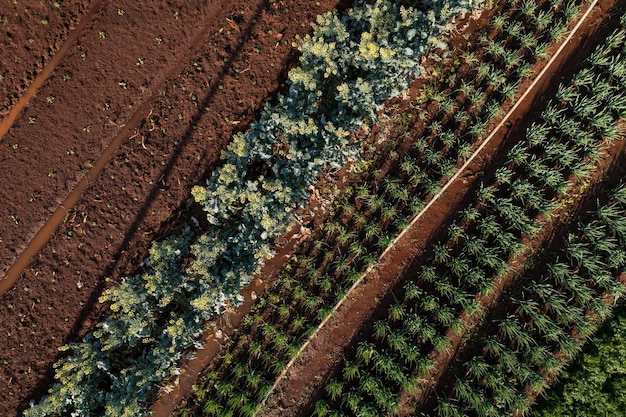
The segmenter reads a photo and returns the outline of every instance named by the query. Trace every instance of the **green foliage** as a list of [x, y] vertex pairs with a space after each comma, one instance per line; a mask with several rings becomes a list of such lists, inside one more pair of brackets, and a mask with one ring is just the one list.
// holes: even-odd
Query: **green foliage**
[[[402, 303], [389, 306], [387, 320], [378, 322], [372, 330], [372, 337], [362, 342], [351, 357], [346, 357], [339, 373], [343, 375], [342, 399], [330, 393], [322, 394], [326, 412], [337, 410], [358, 414], [388, 415], [394, 412], [394, 396], [403, 391], [414, 395], [422, 389], [422, 383], [404, 382], [419, 377], [427, 380], [436, 365], [430, 358], [451, 349], [448, 330], [462, 331], [463, 326], [458, 319], [458, 311], [464, 311], [471, 316], [485, 313], [474, 300], [475, 294], [489, 294], [497, 284], [496, 278], [510, 271], [509, 262], [526, 249], [523, 241], [543, 228], [555, 208], [569, 204], [567, 192], [576, 166], [579, 178], [588, 178], [597, 161], [596, 157], [608, 138], [605, 132], [618, 125], [620, 116], [619, 105], [607, 110], [605, 103], [612, 94], [598, 95], [590, 88], [600, 82], [610, 83], [606, 90], [618, 93], [621, 80], [597, 68], [590, 72], [591, 84], [574, 86], [568, 96], [563, 88], [560, 95], [568, 100], [551, 104], [541, 116], [543, 120], [529, 129], [527, 137], [512, 150], [505, 168], [498, 170], [495, 182], [480, 189], [473, 212], [466, 211], [448, 231], [449, 240], [432, 246], [433, 255], [410, 280], [414, 280], [404, 296], [395, 294]], [[463, 376], [450, 391], [455, 398], [445, 402], [437, 411], [441, 415], [525, 415], [528, 411], [526, 387], [530, 387], [540, 394], [547, 386], [545, 375], [559, 375], [566, 360], [578, 352], [580, 344], [570, 336], [573, 327], [583, 338], [595, 331], [595, 325], [584, 313], [590, 309], [602, 320], [611, 310], [600, 299], [605, 290], [619, 296], [626, 288], [616, 282], [615, 268], [623, 268], [624, 263], [609, 263], [608, 259], [626, 259], [617, 248], [626, 246], [621, 223], [625, 208], [606, 204], [598, 215], [604, 223], [600, 225], [592, 222], [566, 246], [567, 272], [561, 271], [563, 288], [537, 273], [537, 283], [524, 287], [525, 294], [518, 300], [506, 300], [502, 305], [523, 305], [528, 316], [515, 313], [498, 322], [489, 337], [476, 343], [484, 349], [488, 365], [482, 367], [474, 361], [467, 364], [473, 370], [460, 370], [458, 375]], [[386, 202], [383, 197], [369, 197], [369, 208], [372, 212], [384, 209]], [[412, 286], [424, 288], [424, 296], [414, 298]], [[390, 195], [391, 180], [385, 180], [381, 188]], [[605, 60], [620, 59], [619, 50], [611, 52]], [[486, 62], [485, 78], [489, 78], [492, 65]], [[541, 309], [534, 307], [529, 301], [541, 300]], [[526, 0], [523, 4], [533, 6], [534, 0]], [[427, 155], [429, 150], [424, 147], [418, 151]], [[437, 97], [440, 107], [446, 97]], [[405, 163], [402, 170], [411, 171], [411, 167]], [[537, 217], [537, 210], [546, 217]]]
[[[169, 304], [185, 290], [180, 284], [184, 277], [179, 268], [181, 258], [187, 255], [190, 235], [188, 231], [181, 237], [176, 237], [154, 244], [150, 250], [150, 257], [146, 262], [146, 272], [137, 276], [129, 277], [117, 287], [105, 291], [100, 300], [110, 302], [110, 309], [116, 314], [108, 317], [80, 342], [61, 348], [73, 353], [55, 364], [57, 383], [51, 388], [51, 395], [46, 396], [39, 404], [25, 411], [26, 416], [55, 416], [64, 413], [79, 416], [97, 415], [111, 417], [118, 416], [131, 417], [142, 415], [143, 406], [154, 383], [178, 374], [178, 363], [182, 357], [183, 347], [188, 347], [202, 330], [200, 326], [181, 326], [180, 311], [173, 314]], [[130, 353], [139, 350], [143, 355], [135, 356]], [[156, 317], [161, 318], [163, 324], [158, 324]]]
[[561, 381], [556, 387], [547, 393], [545, 401], [541, 402], [534, 411], [534, 415], [542, 417], [555, 417], [566, 416], [577, 417], [622, 416], [626, 411], [626, 307], [617, 308], [615, 314], [589, 343], [588, 347], [584, 352], [575, 362], [570, 370], [566, 372]]

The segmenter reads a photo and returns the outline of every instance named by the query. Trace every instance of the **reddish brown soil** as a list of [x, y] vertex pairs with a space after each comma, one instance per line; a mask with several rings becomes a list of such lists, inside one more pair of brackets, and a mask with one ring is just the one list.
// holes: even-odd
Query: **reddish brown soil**
[[[611, 3], [607, 1], [602, 3], [589, 18], [588, 22], [572, 40], [545, 76], [546, 81], [538, 83], [535, 91], [530, 94], [512, 117], [506, 129], [502, 129], [461, 176], [398, 243], [397, 247], [388, 255], [378, 271], [369, 276], [318, 334], [281, 383], [260, 414], [268, 416], [289, 416], [310, 415], [311, 395], [314, 403], [316, 396], [315, 392], [322, 388], [341, 360], [342, 355], [348, 351], [362, 331], [367, 335], [377, 307], [387, 305], [394, 300], [389, 290], [413, 269], [406, 264], [417, 265], [425, 259], [424, 250], [452, 218], [458, 206], [462, 205], [469, 190], [475, 188], [492, 166], [496, 167], [503, 162], [507, 149], [521, 139], [525, 130], [539, 114], [544, 104], [539, 101], [541, 96], [554, 94], [558, 85], [559, 77], [568, 77], [574, 73], [578, 65], [608, 33], [598, 29]], [[520, 91], [525, 91], [534, 79], [532, 78], [521, 84]], [[447, 366], [449, 360], [442, 360], [437, 375]], [[545, 62], [539, 62], [533, 73], [538, 74]], [[497, 290], [498, 295], [507, 283], [504, 279]], [[547, 231], [545, 239], [551, 234]]]
[[80, 21], [93, 9], [101, 5], [102, 1], [82, 0], [72, 0], [60, 1], [59, 7], [55, 6], [53, 1], [43, 2], [36, 0], [22, 0], [18, 2], [11, 2], [7, 0], [3, 2], [2, 9], [0, 13], [0, 55], [3, 59], [0, 63], [0, 75], [4, 78], [0, 83], [0, 117], [4, 117], [32, 83], [35, 78], [49, 62], [67, 40], [70, 33], [75, 30]]
[[3, 197], [0, 201], [0, 251], [1, 269], [6, 269], [98, 156], [113, 140], [124, 143], [51, 239], [0, 303], [0, 327], [2, 332], [0, 386], [0, 415], [11, 416], [26, 407], [29, 399], [43, 395], [53, 380], [52, 364], [58, 357], [57, 348], [82, 336], [103, 313], [96, 300], [108, 283], [106, 276], [113, 282], [136, 269], [152, 240], [167, 234], [183, 221], [191, 186], [199, 182], [218, 162], [219, 154], [235, 131], [243, 129], [283, 84], [287, 69], [293, 64], [295, 52], [291, 45], [296, 34], [308, 33], [308, 23], [317, 15], [338, 5], [336, 0], [321, 1], [319, 5], [303, 0], [283, 0], [268, 4], [261, 0], [245, 3], [180, 0], [172, 3], [123, 1], [105, 5], [79, 37], [75, 45], [1, 141]]

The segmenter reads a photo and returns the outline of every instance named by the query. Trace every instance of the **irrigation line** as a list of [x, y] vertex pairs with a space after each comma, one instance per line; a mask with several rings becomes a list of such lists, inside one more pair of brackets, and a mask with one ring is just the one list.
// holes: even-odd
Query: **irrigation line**
[[[465, 170], [508, 120], [535, 87], [559, 56], [590, 14], [592, 10], [598, 2], [598, 0], [594, 0], [563, 42], [532, 83], [503, 118], [501, 122], [495, 127], [489, 135], [452, 177], [451, 177], [441, 189], [413, 219], [409, 224], [393, 241], [383, 252], [379, 257], [379, 263], [395, 246], [399, 241], [443, 194], [458, 178], [464, 170]], [[336, 303], [330, 314], [319, 324], [314, 332], [301, 347], [297, 353], [290, 361], [279, 375], [272, 387], [260, 403], [254, 416], [258, 415], [259, 411], [295, 362], [316, 336], [319, 332], [349, 297], [357, 287], [374, 268], [374, 266], [369, 266], [358, 280], [354, 282], [344, 297]]]

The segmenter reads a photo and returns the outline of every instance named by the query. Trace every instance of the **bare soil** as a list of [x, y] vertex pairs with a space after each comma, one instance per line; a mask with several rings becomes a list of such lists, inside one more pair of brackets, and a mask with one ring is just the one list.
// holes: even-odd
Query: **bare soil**
[[[103, 151], [114, 141], [120, 144], [102, 173], [91, 182], [88, 190], [11, 290], [2, 296], [0, 307], [0, 328], [4, 337], [0, 350], [0, 416], [14, 416], [26, 407], [30, 399], [43, 396], [52, 382], [54, 361], [59, 358], [58, 347], [81, 338], [106, 310], [96, 302], [103, 289], [136, 270], [152, 240], [173, 233], [190, 216], [189, 191], [219, 163], [219, 155], [235, 131], [245, 129], [265, 102], [283, 88], [287, 70], [295, 64], [296, 52], [292, 45], [296, 34], [305, 35], [316, 15], [337, 7], [337, 0], [315, 2], [288, 0], [269, 3], [261, 0], [243, 3], [210, 1], [137, 2], [127, 1], [103, 4], [56, 68], [2, 138], [1, 178], [4, 184], [0, 200], [0, 269], [6, 270]], [[19, 77], [5, 80], [18, 97], [36, 74], [30, 74], [23, 83]], [[14, 27], [14, 39], [28, 38], [29, 31], [38, 24], [38, 15], [27, 25]], [[6, 63], [11, 66], [11, 74], [28, 73], [25, 61]], [[47, 47], [33, 42], [34, 55], [44, 54]], [[62, 44], [70, 34], [59, 29], [56, 33]], [[91, 2], [76, 2], [78, 10], [87, 10]]]
[[70, 34], [76, 30], [80, 23], [89, 20], [89, 15], [94, 14], [103, 5], [102, 1], [82, 0], [72, 0], [60, 1], [57, 8], [53, 2], [43, 2], [35, 0], [24, 0], [17, 2], [7, 1], [3, 2], [0, 14], [0, 55], [2, 59], [0, 63], [0, 74], [3, 78], [0, 82], [0, 117], [4, 118], [23, 95], [36, 78], [50, 62], [53, 57], [64, 54], [58, 52], [64, 45], [72, 43], [73, 39]]

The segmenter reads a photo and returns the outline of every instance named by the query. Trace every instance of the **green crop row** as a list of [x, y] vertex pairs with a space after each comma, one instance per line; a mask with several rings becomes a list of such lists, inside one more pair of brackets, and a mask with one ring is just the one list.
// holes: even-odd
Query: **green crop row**
[[156, 385], [166, 383], [179, 372], [180, 361], [190, 348], [199, 347], [197, 340], [207, 320], [215, 318], [229, 301], [238, 302], [238, 292], [271, 253], [271, 240], [288, 229], [295, 209], [306, 201], [308, 189], [325, 167], [341, 165], [346, 155], [356, 155], [358, 145], [349, 143], [349, 132], [359, 127], [365, 117], [373, 118], [384, 100], [406, 89], [411, 75], [420, 74], [420, 58], [435, 43], [451, 16], [478, 7], [480, 2], [471, 0], [435, 2], [427, 13], [385, 1], [356, 7], [341, 18], [335, 12], [320, 16], [311, 36], [302, 42], [300, 66], [289, 73], [289, 94], [279, 97], [277, 106], [267, 106], [247, 134], [235, 136], [224, 155], [224, 164], [209, 180], [207, 186], [194, 188], [193, 195], [206, 209], [211, 227], [194, 238], [189, 228], [181, 235], [153, 244], [143, 274], [128, 277], [118, 286], [106, 291], [100, 300], [110, 304], [111, 314], [80, 342], [64, 347], [72, 353], [55, 365], [57, 382], [38, 404], [25, 411], [26, 416], [80, 415], [85, 416], [141, 416], [147, 414], [146, 403], [153, 395]]
[[551, 381], [561, 373], [568, 362], [578, 353], [583, 343], [611, 313], [612, 303], [602, 300], [606, 296], [621, 298], [626, 292], [626, 286], [618, 280], [626, 265], [626, 187], [620, 187], [613, 193], [611, 201], [598, 206], [596, 212], [586, 213], [563, 237], [566, 243], [564, 249], [546, 250], [536, 262], [536, 266], [520, 277], [515, 289], [510, 291], [502, 301], [507, 311], [486, 320], [487, 324], [469, 345], [477, 354], [458, 366], [449, 394], [438, 399], [437, 412], [439, 416], [494, 416], [515, 414], [524, 415], [530, 411], [529, 395], [535, 396], [543, 393]]

